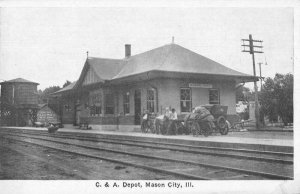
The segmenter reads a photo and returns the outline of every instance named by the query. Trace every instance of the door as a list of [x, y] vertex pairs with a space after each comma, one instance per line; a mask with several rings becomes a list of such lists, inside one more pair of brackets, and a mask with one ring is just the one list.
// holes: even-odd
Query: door
[[141, 123], [141, 90], [139, 89], [140, 90], [135, 90], [134, 97], [134, 102], [135, 118], [135, 125], [140, 125]]
[[81, 109], [81, 105], [79, 100], [77, 100], [75, 104], [75, 124], [77, 127], [80, 123]]
[[[81, 117], [80, 113], [81, 113], [80, 109], [77, 109], [76, 112], [76, 125], [79, 125], [80, 123], [80, 115]], [[76, 108], [77, 108], [77, 107], [76, 106]]]

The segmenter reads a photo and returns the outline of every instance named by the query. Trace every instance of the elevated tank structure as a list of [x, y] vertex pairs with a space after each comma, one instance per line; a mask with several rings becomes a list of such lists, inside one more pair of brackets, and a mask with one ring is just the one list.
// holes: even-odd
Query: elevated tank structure
[[22, 78], [12, 79], [14, 80], [5, 81], [0, 83], [1, 87], [1, 117], [1, 126], [23, 126], [30, 125], [36, 121], [38, 106], [38, 96], [37, 89], [38, 83], [26, 80]]

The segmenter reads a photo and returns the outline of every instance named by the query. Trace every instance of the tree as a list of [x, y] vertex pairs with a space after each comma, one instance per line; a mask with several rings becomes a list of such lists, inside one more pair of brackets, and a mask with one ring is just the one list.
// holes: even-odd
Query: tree
[[289, 123], [293, 122], [293, 74], [276, 74], [274, 78], [267, 78], [264, 84], [261, 92], [259, 96], [261, 104], [262, 112], [269, 117], [269, 121], [276, 121], [279, 115], [285, 126]]
[[250, 88], [247, 88], [243, 86], [242, 86], [236, 89], [236, 103], [238, 103], [240, 101], [246, 101], [246, 99], [245, 92], [250, 90], [248, 89]]
[[59, 86], [51, 86], [47, 88], [46, 87], [43, 91], [39, 90], [38, 92], [39, 96], [39, 99], [40, 103], [47, 103], [47, 101], [49, 98], [49, 94], [53, 93], [61, 89]]
[[65, 83], [64, 83], [62, 88], [63, 88], [71, 84], [72, 83], [68, 80], [67, 79]]
[[243, 87], [239, 87], [236, 91], [236, 102], [241, 101], [245, 102], [254, 101], [255, 98], [254, 93], [255, 92], [250, 91], [250, 89], [246, 87], [242, 86]]
[[55, 92], [61, 89], [59, 86], [51, 86], [47, 88], [46, 88], [42, 91], [43, 90], [38, 90], [38, 96], [39, 104], [43, 104], [47, 103], [50, 108], [54, 111], [58, 113], [59, 111], [59, 102], [54, 98], [50, 96], [50, 94]]
[[38, 94], [38, 103], [41, 104], [43, 103], [43, 92], [40, 88], [37, 92]]

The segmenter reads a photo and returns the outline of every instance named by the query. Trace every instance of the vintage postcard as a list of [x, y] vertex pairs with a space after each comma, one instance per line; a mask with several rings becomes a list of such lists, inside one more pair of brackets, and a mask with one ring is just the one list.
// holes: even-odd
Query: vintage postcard
[[172, 2], [139, 2], [135, 1], [117, 2], [50, 1], [45, 4], [37, 1], [3, 2], [0, 7], [0, 143], [0, 182], [2, 193], [39, 193], [43, 191], [50, 193], [72, 192], [81, 193], [123, 192], [186, 193], [300, 193], [297, 154], [299, 145], [297, 127], [297, 54], [299, 50], [299, 2], [263, 1], [255, 5], [249, 1], [226, 3], [222, 1], [206, 2], [202, 1]]

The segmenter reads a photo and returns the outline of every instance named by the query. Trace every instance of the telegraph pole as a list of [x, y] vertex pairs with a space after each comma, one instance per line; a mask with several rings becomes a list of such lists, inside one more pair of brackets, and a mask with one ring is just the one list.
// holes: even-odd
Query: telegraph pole
[[[248, 52], [252, 55], [253, 67], [254, 80], [255, 98], [255, 110], [256, 128], [259, 129], [260, 129], [261, 126], [259, 116], [258, 100], [258, 96], [257, 91], [258, 93], [256, 78], [255, 58], [255, 53], [263, 53], [262, 51], [258, 51], [253, 48], [263, 48], [262, 43], [264, 41], [258, 40], [253, 40], [251, 34], [249, 34], [249, 39], [242, 39], [243, 43], [242, 45], [244, 48], [245, 49], [241, 52]], [[254, 43], [259, 43], [262, 45], [254, 45]], [[249, 50], [246, 49], [246, 47], [248, 48], [249, 46]], [[246, 40], [246, 44], [245, 42]], [[247, 44], [248, 43], [250, 44]]]
[[264, 63], [260, 62], [257, 64], [259, 64], [260, 76], [260, 81], [261, 89], [260, 89], [262, 92], [262, 80], [261, 69], [261, 65]]

